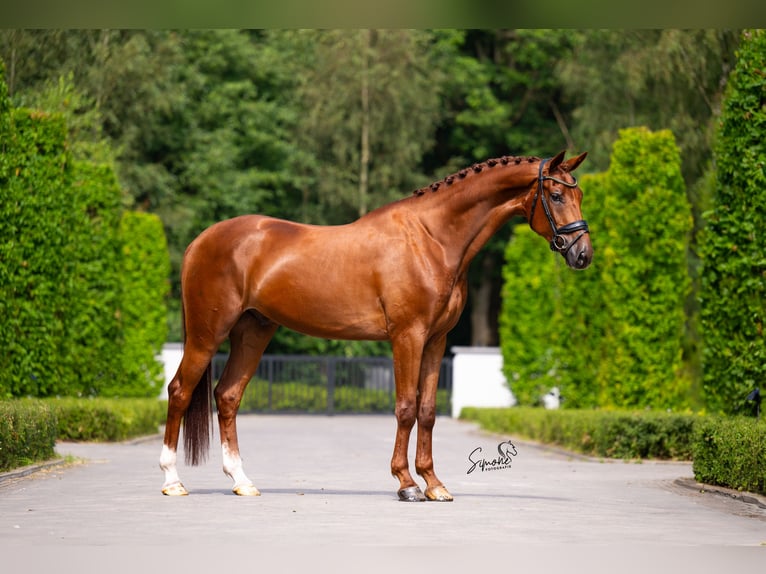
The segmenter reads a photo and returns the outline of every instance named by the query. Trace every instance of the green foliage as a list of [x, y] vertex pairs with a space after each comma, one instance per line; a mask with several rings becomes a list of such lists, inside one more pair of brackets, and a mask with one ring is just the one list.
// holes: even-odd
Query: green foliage
[[166, 241], [161, 220], [156, 215], [137, 212], [125, 212], [120, 222], [119, 232], [121, 241], [120, 276], [122, 283], [120, 297], [119, 314], [122, 326], [121, 356], [123, 376], [109, 384], [103, 385], [100, 390], [101, 396], [140, 397], [157, 396], [164, 382], [163, 366], [154, 358], [160, 353], [167, 336], [166, 297], [169, 291], [170, 266]]
[[73, 161], [72, 182], [66, 193], [69, 205], [65, 207], [73, 221], [67, 232], [66, 252], [61, 265], [63, 278], [68, 286], [66, 325], [66, 340], [58, 343], [56, 351], [64, 356], [69, 386], [55, 394], [92, 396], [100, 394], [115, 381], [125, 380], [120, 358], [122, 332], [118, 314], [121, 284], [118, 227], [121, 210], [121, 194], [112, 167], [107, 164], [95, 164], [88, 161]]
[[601, 406], [624, 408], [649, 407], [678, 409], [687, 407], [691, 384], [684, 361], [685, 322], [684, 303], [690, 288], [686, 259], [691, 217], [680, 172], [680, 158], [671, 133], [634, 129], [624, 130], [615, 145], [610, 169], [606, 174], [582, 178], [584, 216], [589, 220], [595, 255], [592, 267], [579, 274], [571, 271], [525, 228], [518, 228], [506, 251], [504, 303], [500, 319], [501, 346], [511, 387], [522, 405], [532, 405], [553, 385], [561, 387], [566, 407]]
[[525, 407], [503, 408], [471, 408], [462, 409], [461, 419], [474, 421], [490, 432], [513, 434], [528, 439], [559, 446], [592, 456], [629, 459], [640, 458], [689, 460], [692, 454], [694, 429], [701, 418], [697, 415], [649, 411], [571, 410], [549, 410]]
[[560, 298], [565, 304], [560, 305], [560, 322], [562, 335], [558, 346], [560, 363], [557, 372], [559, 376], [557, 384], [564, 393], [566, 407], [592, 408], [601, 404], [601, 392], [598, 376], [600, 366], [610, 360], [610, 348], [602, 342], [610, 326], [611, 317], [606, 312], [604, 285], [602, 279], [603, 254], [610, 249], [610, 242], [607, 232], [604, 206], [610, 190], [608, 183], [608, 173], [584, 174], [579, 180], [584, 193], [582, 211], [589, 225], [591, 239], [594, 250], [594, 261], [588, 269], [580, 272], [571, 272], [562, 263]]
[[519, 404], [532, 406], [558, 381], [556, 371], [559, 361], [556, 351], [560, 344], [559, 338], [568, 336], [554, 325], [560, 324], [561, 303], [560, 286], [560, 274], [565, 271], [560, 261], [552, 257], [543, 240], [525, 224], [515, 226], [513, 236], [506, 248], [506, 264], [503, 268], [502, 308], [499, 318], [499, 334], [503, 359], [503, 371]]
[[724, 486], [735, 489], [766, 494], [766, 422], [752, 418], [736, 417], [732, 418], [708, 418], [699, 423], [696, 427], [693, 454], [694, 461], [693, 469], [696, 480], [705, 483]]
[[707, 227], [700, 241], [703, 260], [701, 298], [701, 319], [704, 342], [703, 361], [705, 402], [711, 410], [734, 414], [741, 408], [748, 392], [761, 383], [766, 375], [766, 340], [763, 335], [766, 318], [766, 238], [763, 233], [766, 223], [766, 141], [763, 136], [766, 125], [766, 110], [763, 105], [766, 88], [766, 31], [754, 30], [745, 33], [738, 54], [737, 66], [731, 76], [722, 111], [715, 150], [717, 183], [713, 207], [706, 215]]
[[156, 399], [117, 399], [99, 398], [87, 399], [63, 398], [43, 401], [55, 413], [57, 421], [57, 436], [58, 440], [79, 441], [120, 441], [136, 437], [158, 433], [158, 426], [163, 424], [166, 416], [167, 403]]
[[50, 459], [54, 457], [54, 448], [57, 435], [57, 421], [55, 412], [48, 403], [42, 401], [26, 400], [0, 401], [0, 472], [41, 461]]
[[290, 103], [300, 110], [293, 135], [302, 150], [310, 155], [311, 161], [294, 167], [307, 178], [312, 188], [304, 190], [302, 211], [314, 223], [346, 223], [422, 184], [418, 167], [419, 161], [433, 144], [433, 132], [438, 118], [443, 79], [436, 51], [430, 49], [431, 34], [420, 30], [358, 30], [304, 30], [272, 32], [267, 37], [268, 43], [280, 56], [278, 64], [290, 72], [294, 79], [293, 99]]
[[0, 400], [0, 472], [11, 470], [18, 467], [55, 458], [54, 448], [56, 440], [83, 441], [119, 441], [158, 433], [159, 426], [165, 422], [167, 403], [153, 399], [87, 399], [63, 398], [59, 399], [24, 399]]
[[590, 150], [589, 162], [601, 171], [607, 169], [612, 146], [621, 128], [643, 124], [653, 130], [669, 129], [675, 136], [682, 155], [682, 173], [690, 185], [703, 175], [710, 162], [714, 121], [738, 41], [738, 31], [719, 29], [654, 29], [650, 30], [596, 29], [573, 32], [571, 57], [560, 59], [556, 71], [567, 101], [571, 102], [573, 120], [571, 126], [572, 137]]
[[608, 189], [603, 208], [607, 246], [602, 253], [599, 269], [603, 292], [604, 313], [609, 317], [601, 343], [608, 350], [609, 360], [601, 363], [598, 375], [601, 404], [621, 407], [686, 408], [691, 387], [683, 359], [686, 319], [683, 305], [691, 287], [687, 264], [687, 253], [692, 221], [681, 174], [679, 152], [671, 133], [667, 131], [652, 133], [645, 129], [621, 130], [620, 138], [615, 144], [607, 180]]
[[[64, 116], [9, 106], [7, 98], [0, 100], [0, 148], [0, 320], [0, 345], [5, 350], [0, 357], [0, 397], [93, 396], [97, 395], [146, 396], [159, 391], [161, 369], [154, 359], [166, 337], [164, 301], [169, 271], [162, 227], [156, 216], [127, 216], [127, 221], [150, 219], [150, 224], [127, 225], [123, 240], [117, 235], [123, 201], [112, 166], [84, 160], [73, 160], [68, 148], [67, 127]], [[6, 93], [0, 80], [0, 97]]]
[[71, 293], [75, 286], [66, 275], [65, 268], [71, 255], [68, 234], [76, 225], [66, 192], [72, 181], [71, 167], [65, 146], [66, 128], [62, 118], [28, 110], [11, 108], [4, 116], [7, 128], [0, 155], [0, 326], [0, 345], [4, 350], [0, 357], [0, 397], [21, 396], [45, 396], [61, 392], [70, 381], [66, 375], [66, 363], [72, 349], [67, 341], [67, 318], [70, 312]]

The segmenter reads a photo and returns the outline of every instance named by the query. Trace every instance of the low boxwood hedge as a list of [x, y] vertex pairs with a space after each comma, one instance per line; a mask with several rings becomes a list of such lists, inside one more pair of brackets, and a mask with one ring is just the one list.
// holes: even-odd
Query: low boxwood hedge
[[57, 420], [54, 410], [49, 403], [36, 400], [15, 400], [13, 401], [0, 401], [0, 472], [31, 464], [38, 461], [54, 458], [54, 449], [57, 433]]
[[515, 407], [510, 409], [498, 408], [463, 408], [461, 418], [477, 422], [484, 428], [492, 432], [509, 433], [525, 438], [562, 447], [591, 456], [628, 459], [641, 458], [691, 460], [694, 423], [699, 419], [699, 415], [648, 411], [632, 412], [587, 410], [548, 410], [530, 407]]
[[0, 401], [0, 472], [38, 462], [55, 458], [55, 440], [90, 441], [117, 441], [155, 433], [166, 417], [166, 403], [153, 399], [92, 399], [58, 398], [54, 399], [16, 399]]
[[117, 399], [100, 398], [93, 399], [61, 398], [49, 400], [51, 408], [55, 411], [58, 423], [58, 439], [73, 441], [119, 441], [158, 432], [159, 425], [164, 422], [166, 414], [166, 403], [158, 400], [129, 398]]
[[709, 418], [701, 421], [696, 425], [693, 455], [693, 467], [696, 480], [707, 484], [720, 485], [735, 489], [766, 494], [766, 421], [742, 417], [732, 418]]

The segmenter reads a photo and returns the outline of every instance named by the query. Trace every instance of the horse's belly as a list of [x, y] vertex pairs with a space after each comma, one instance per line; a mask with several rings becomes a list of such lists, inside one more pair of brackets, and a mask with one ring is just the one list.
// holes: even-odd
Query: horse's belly
[[312, 336], [335, 339], [374, 340], [383, 340], [388, 339], [385, 316], [375, 298], [352, 298], [337, 292], [334, 296], [326, 296], [333, 291], [329, 289], [325, 293], [308, 295], [301, 288], [291, 289], [287, 288], [275, 292], [263, 291], [257, 293], [251, 306], [273, 321], [290, 329]]
[[384, 322], [382, 323], [374, 318], [348, 315], [342, 312], [335, 312], [331, 309], [322, 309], [310, 308], [293, 309], [287, 312], [275, 310], [265, 313], [270, 319], [288, 328], [308, 335], [325, 338], [336, 339], [371, 340], [384, 340], [388, 338]]

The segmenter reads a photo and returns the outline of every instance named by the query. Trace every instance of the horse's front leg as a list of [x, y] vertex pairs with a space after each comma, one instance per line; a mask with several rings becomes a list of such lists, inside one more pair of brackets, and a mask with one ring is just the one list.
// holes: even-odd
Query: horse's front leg
[[409, 472], [408, 451], [410, 435], [417, 418], [417, 402], [418, 382], [422, 353], [423, 343], [418, 341], [416, 336], [402, 335], [392, 339], [396, 396], [395, 414], [397, 422], [397, 428], [391, 466], [392, 475], [400, 481], [400, 487], [397, 494], [401, 501], [424, 501], [425, 497]]
[[427, 499], [437, 501], [452, 501], [453, 497], [437, 477], [434, 471], [432, 448], [432, 439], [436, 416], [436, 398], [440, 368], [446, 345], [446, 337], [441, 337], [428, 343], [424, 351], [420, 374], [418, 401], [417, 424], [418, 424], [417, 437], [416, 457], [415, 461], [416, 472], [426, 480], [427, 487], [425, 493]]
[[255, 372], [263, 352], [277, 327], [271, 323], [265, 324], [247, 312], [239, 320], [232, 330], [230, 335], [231, 352], [222, 376], [215, 390], [215, 395], [221, 439], [223, 472], [233, 480], [232, 492], [241, 496], [257, 496], [261, 494], [245, 473], [238, 443], [236, 416], [245, 388]]

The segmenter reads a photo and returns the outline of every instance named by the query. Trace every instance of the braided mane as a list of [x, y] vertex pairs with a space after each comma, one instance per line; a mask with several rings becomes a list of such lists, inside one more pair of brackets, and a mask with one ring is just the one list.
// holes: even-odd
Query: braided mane
[[442, 185], [449, 186], [453, 184], [456, 180], [462, 180], [472, 173], [479, 173], [486, 168], [490, 169], [499, 166], [518, 165], [523, 162], [532, 163], [539, 161], [541, 159], [533, 156], [523, 157], [501, 156], [503, 157], [489, 159], [484, 162], [474, 164], [470, 167], [461, 170], [429, 185], [415, 190], [412, 195], [420, 196], [424, 195], [427, 191], [436, 192]]

